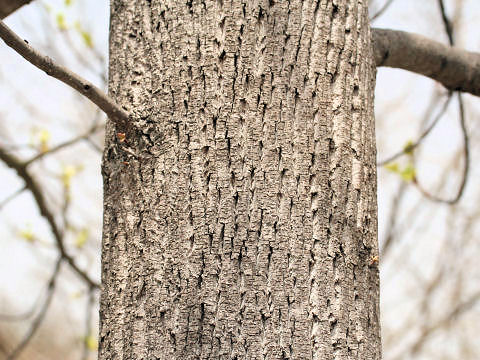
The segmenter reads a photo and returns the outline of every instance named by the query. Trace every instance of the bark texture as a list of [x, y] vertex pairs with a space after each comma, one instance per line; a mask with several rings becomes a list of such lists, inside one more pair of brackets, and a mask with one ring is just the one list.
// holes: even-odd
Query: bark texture
[[378, 298], [379, 294], [376, 229], [376, 185], [373, 104], [375, 66], [370, 39], [366, 0], [292, 1], [159, 1], [113, 0], [111, 6], [110, 71], [109, 93], [132, 114], [139, 131], [127, 130], [108, 125], [103, 166], [105, 207], [102, 264], [100, 359], [380, 359]]

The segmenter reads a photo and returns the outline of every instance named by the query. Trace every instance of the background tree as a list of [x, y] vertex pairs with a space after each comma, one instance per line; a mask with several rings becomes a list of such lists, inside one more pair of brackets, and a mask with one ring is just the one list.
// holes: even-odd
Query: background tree
[[[421, 172], [424, 165], [425, 161], [420, 162], [420, 167], [415, 166], [411, 166], [410, 161], [406, 161], [405, 163], [399, 162], [395, 164], [390, 163], [388, 167], [392, 170], [400, 175], [406, 179], [404, 180], [414, 180], [413, 183], [416, 187], [420, 185], [417, 184], [421, 184], [420, 189], [430, 197], [428, 198], [443, 198], [443, 196], [438, 196], [439, 192], [431, 191], [430, 187], [425, 182], [425, 177], [421, 177], [422, 173]], [[416, 319], [414, 325], [418, 325], [421, 329], [423, 323], [427, 324], [431, 328], [426, 330], [428, 331], [423, 331], [422, 334], [418, 339], [424, 339], [418, 343], [426, 344], [431, 343], [432, 336], [431, 335], [436, 333], [431, 329], [435, 329], [436, 321], [432, 318], [428, 319], [428, 317], [424, 317], [422, 320]], [[395, 254], [395, 249], [396, 249], [395, 245], [392, 246], [391, 244], [395, 244], [395, 239], [399, 239], [394, 237], [394, 240], [388, 242], [387, 250], [382, 251], [388, 255], [384, 259], [388, 260], [388, 256], [393, 256], [387, 254]], [[461, 291], [457, 291], [456, 293], [458, 296], [452, 298], [452, 305], [455, 305], [456, 301], [460, 306], [461, 305], [463, 298], [468, 298], [464, 295], [469, 295]], [[445, 284], [447, 281], [441, 281], [451, 277], [451, 274], [448, 276], [444, 276], [446, 275], [441, 276], [439, 281], [433, 282], [438, 285], [433, 286], [434, 291], [438, 291], [442, 287], [437, 284]], [[402, 201], [408, 205], [412, 205], [410, 203], [416, 201], [412, 201], [412, 194], [408, 195], [408, 190], [400, 193], [401, 194], [407, 194], [407, 197], [396, 196], [400, 199], [406, 199]], [[429, 258], [424, 256], [422, 259], [423, 263], [422, 264], [422, 271], [413, 272], [413, 274], [420, 274], [427, 268], [425, 260]], [[411, 353], [416, 355], [421, 356], [423, 348], [423, 344], [422, 346], [416, 346], [416, 351]], [[413, 153], [413, 161], [421, 155], [420, 150], [417, 148]], [[452, 259], [446, 258], [444, 257], [441, 262], [442, 264], [444, 263], [452, 265]], [[405, 151], [410, 154], [407, 158], [411, 158], [412, 153], [411, 146], [404, 146], [409, 151]], [[411, 266], [403, 266], [399, 267], [398, 265], [394, 267], [397, 273], [399, 268], [403, 269], [407, 267], [407, 271]], [[401, 209], [402, 200], [397, 201], [397, 205], [392, 208]], [[425, 296], [417, 296], [417, 298], [423, 298], [427, 300], [433, 297]], [[422, 141], [422, 148], [425, 148], [426, 144], [428, 146], [428, 141]], [[429, 135], [427, 140], [435, 136], [435, 131], [432, 132], [432, 135]], [[454, 199], [454, 197], [445, 196], [445, 199], [448, 200]], [[401, 235], [401, 231], [396, 230], [394, 233], [396, 236], [397, 234]], [[436, 125], [434, 129], [441, 129], [441, 122], [440, 125]], [[461, 312], [450, 311], [453, 315], [461, 313]], [[400, 145], [396, 147], [401, 149], [404, 145], [400, 144]], [[413, 175], [411, 170], [407, 171], [409, 167], [414, 170]], [[413, 338], [411, 334], [415, 332], [409, 332], [410, 339]], [[395, 281], [395, 285], [398, 289], [398, 281]], [[404, 256], [409, 253], [403, 250]], [[442, 177], [448, 179], [452, 180], [452, 177]], [[415, 252], [410, 248], [414, 248], [411, 244], [409, 250]], [[427, 301], [427, 305], [431, 305], [431, 301]], [[421, 204], [425, 204], [425, 199], [423, 199]], [[465, 306], [462, 308], [468, 309], [470, 306]], [[455, 103], [452, 100], [449, 104], [451, 105]], [[452, 306], [452, 310], [455, 310], [456, 306]], [[389, 324], [396, 324], [392, 320]], [[466, 267], [457, 267], [460, 269], [464, 269]], [[427, 309], [428, 307], [423, 306], [422, 309]], [[397, 258], [396, 263], [399, 264], [399, 260]], [[468, 301], [466, 301], [464, 305], [468, 305]], [[412, 310], [415, 310], [415, 306], [412, 306]], [[446, 312], [444, 314], [449, 315], [450, 312]], [[406, 324], [409, 326], [413, 326], [407, 322]], [[461, 237], [461, 232], [459, 232], [458, 236]], [[470, 304], [473, 304], [475, 302], [470, 301]], [[392, 117], [392, 114], [390, 110], [390, 117]], [[58, 21], [58, 17], [57, 19], [58, 24], [62, 23]], [[389, 92], [392, 92], [392, 89], [389, 89]], [[449, 242], [448, 244], [452, 245], [452, 242]], [[394, 216], [391, 218], [396, 219], [396, 217]], [[431, 12], [431, 8], [427, 9]], [[439, 209], [438, 205], [435, 209]], [[423, 286], [419, 286], [419, 288], [423, 288]], [[409, 340], [407, 338], [407, 346]], [[424, 180], [420, 183], [419, 180]], [[459, 169], [463, 172], [465, 170]], [[403, 353], [408, 354], [407, 351]], [[451, 184], [446, 184], [449, 185], [451, 188]], [[384, 137], [380, 137], [381, 140]], [[428, 189], [428, 192], [424, 191]], [[422, 218], [417, 216], [416, 218]], [[440, 304], [441, 306], [446, 304]], [[402, 141], [407, 141], [405, 140], [399, 140]], [[420, 209], [421, 207], [416, 206]], [[407, 214], [406, 210], [404, 213]], [[430, 246], [432, 245], [427, 242]], [[472, 137], [472, 132], [470, 132]], [[398, 224], [396, 226], [398, 229]], [[418, 255], [418, 250], [416, 252]], [[435, 277], [433, 275], [433, 280]], [[426, 290], [426, 295], [428, 293]], [[464, 346], [467, 348], [469, 346]], [[411, 312], [414, 314], [414, 311]], [[446, 319], [448, 316], [445, 316]], [[415, 342], [412, 343], [415, 345]], [[414, 138], [416, 137], [411, 136]], [[464, 168], [467, 169], [467, 167]], [[400, 178], [400, 176], [397, 177]], [[412, 189], [411, 188], [406, 189]], [[412, 191], [409, 192], [412, 193]], [[425, 206], [422, 207], [425, 208]], [[457, 253], [458, 256], [458, 250]], [[389, 282], [386, 283], [389, 284]], [[457, 286], [458, 289], [458, 283]], [[390, 109], [391, 111], [391, 106]], [[447, 110], [448, 112], [448, 107]], [[418, 230], [417, 233], [418, 235]], [[468, 237], [463, 237], [466, 238]], [[388, 267], [388, 262], [387, 265]], [[467, 300], [469, 299], [464, 299]], [[440, 313], [442, 312], [437, 312]]]

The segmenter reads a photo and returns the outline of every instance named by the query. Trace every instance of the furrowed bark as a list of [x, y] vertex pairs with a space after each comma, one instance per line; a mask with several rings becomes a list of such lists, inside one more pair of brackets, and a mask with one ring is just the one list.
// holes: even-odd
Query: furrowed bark
[[110, 66], [109, 94], [131, 111], [138, 132], [119, 137], [112, 121], [108, 123], [103, 164], [104, 186], [104, 230], [102, 250], [102, 291], [99, 359], [380, 359], [377, 247], [375, 144], [373, 102], [375, 68], [366, 3], [357, 0], [319, 1], [207, 1], [199, 2], [118, 0], [111, 3]]

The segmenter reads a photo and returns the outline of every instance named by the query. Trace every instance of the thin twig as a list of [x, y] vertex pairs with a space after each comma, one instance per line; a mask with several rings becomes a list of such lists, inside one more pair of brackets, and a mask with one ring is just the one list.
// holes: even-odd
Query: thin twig
[[32, 339], [42, 322], [46, 314], [51, 302], [55, 288], [56, 282], [57, 277], [60, 270], [60, 266], [63, 260], [63, 257], [59, 257], [57, 261], [53, 272], [47, 286], [47, 292], [45, 300], [35, 319], [33, 321], [29, 329], [25, 335], [22, 340], [12, 352], [7, 356], [6, 360], [13, 360], [19, 356], [20, 354]]
[[0, 0], [0, 19], [2, 19], [8, 16], [15, 11], [24, 5], [29, 3], [33, 0], [15, 0], [17, 1], [9, 0]]
[[467, 181], [469, 172], [470, 164], [470, 157], [469, 136], [468, 132], [466, 128], [465, 113], [464, 107], [463, 100], [460, 93], [457, 93], [459, 105], [459, 118], [463, 139], [463, 149], [464, 165], [462, 175], [462, 179], [457, 193], [454, 198], [450, 199], [444, 199], [430, 193], [420, 185], [417, 178], [414, 179], [414, 183], [423, 195], [430, 200], [436, 202], [444, 203], [452, 205], [458, 202], [461, 198], [463, 194]]
[[5, 322], [23, 321], [27, 320], [34, 315], [35, 311], [37, 308], [38, 303], [40, 302], [41, 296], [38, 296], [37, 298], [31, 307], [31, 308], [24, 312], [20, 314], [0, 314], [0, 321]]
[[102, 153], [103, 151], [103, 149], [98, 145], [90, 138], [86, 138], [88, 139], [85, 139], [92, 148], [99, 153]]
[[[70, 31], [65, 30], [60, 32], [63, 36], [66, 44], [68, 44], [70, 48], [75, 54], [75, 59], [80, 62], [83, 66], [87, 68], [91, 71], [97, 74], [102, 81], [102, 83], [106, 83], [107, 79], [106, 72], [103, 70], [97, 73], [97, 70], [93, 68], [91, 62], [87, 61], [88, 57], [86, 57], [82, 51], [78, 49], [70, 35]], [[104, 62], [105, 64], [105, 59], [96, 49], [92, 47], [87, 47], [90, 51], [95, 57], [103, 67]]]
[[92, 312], [95, 302], [95, 296], [94, 289], [90, 288], [88, 292], [88, 296], [86, 309], [85, 328], [85, 338], [83, 343], [82, 360], [87, 360], [90, 350], [88, 341], [92, 331]]
[[5, 206], [12, 200], [22, 193], [23, 191], [27, 189], [26, 186], [23, 186], [23, 187], [19, 189], [13, 193], [3, 200], [0, 204], [0, 210]]
[[404, 197], [407, 186], [407, 182], [401, 181], [399, 188], [394, 197], [389, 218], [387, 232], [385, 239], [382, 243], [383, 245], [381, 249], [380, 256], [383, 260], [391, 246], [392, 245], [396, 235], [398, 235], [396, 231], [396, 227], [398, 218], [398, 214], [400, 210], [400, 206]]
[[27, 41], [23, 40], [0, 20], [0, 36], [6, 44], [31, 63], [51, 76], [65, 83], [89, 99], [101, 109], [105, 112], [106, 115], [122, 129], [126, 129], [129, 125], [129, 117], [128, 113], [115, 103], [111, 98], [106, 95], [99, 88], [66, 68], [57, 64], [50, 58], [41, 54], [27, 43]]
[[421, 334], [417, 339], [412, 345], [408, 351], [404, 352], [411, 356], [417, 353], [423, 346], [428, 338], [437, 330], [448, 325], [451, 321], [460, 316], [473, 307], [480, 299], [480, 292], [476, 292], [465, 301], [459, 304], [451, 311], [445, 316], [441, 319], [435, 323], [424, 329]]
[[399, 157], [415, 150], [428, 135], [438, 123], [445, 113], [452, 97], [452, 92], [449, 92], [446, 100], [442, 108], [432, 122], [424, 131], [420, 136], [417, 141], [405, 148], [391, 156], [377, 163], [378, 166], [382, 166], [391, 162], [395, 160]]
[[[459, 106], [459, 120], [463, 138], [463, 144], [464, 166], [460, 185], [456, 195], [453, 199], [446, 200], [429, 193], [429, 192], [422, 188], [416, 178], [414, 182], [422, 193], [425, 196], [429, 199], [436, 202], [446, 203], [451, 205], [457, 203], [462, 196], [467, 182], [470, 164], [470, 158], [469, 135], [466, 127], [465, 112], [463, 100], [461, 93], [457, 93]], [[454, 44], [453, 30], [451, 23], [446, 14], [443, 0], [439, 0], [439, 4], [442, 18], [446, 33], [448, 37], [450, 45], [453, 46]]]
[[85, 133], [65, 142], [55, 146], [48, 150], [43, 152], [39, 153], [30, 159], [24, 162], [24, 166], [28, 167], [31, 164], [47, 155], [53, 154], [53, 153], [78, 142], [79, 141], [87, 139], [87, 138], [103, 128], [103, 124], [95, 124]]
[[370, 19], [370, 21], [374, 21], [374, 20], [382, 15], [388, 8], [393, 2], [395, 0], [387, 0], [384, 4]]
[[453, 30], [452, 25], [446, 14], [445, 8], [443, 0], [438, 0], [439, 5], [441, 13], [442, 19], [449, 42], [450, 46], [454, 46]]
[[0, 160], [4, 162], [9, 168], [14, 169], [17, 173], [17, 175], [23, 179], [27, 188], [32, 194], [40, 213], [46, 220], [49, 225], [55, 240], [58, 249], [61, 255], [75, 272], [90, 286], [99, 287], [99, 284], [90, 278], [87, 273], [79, 268], [72, 256], [68, 254], [64, 245], [62, 232], [55, 222], [54, 216], [48, 207], [44, 194], [37, 182], [27, 170], [23, 162], [22, 162], [14, 156], [8, 153], [0, 147]]

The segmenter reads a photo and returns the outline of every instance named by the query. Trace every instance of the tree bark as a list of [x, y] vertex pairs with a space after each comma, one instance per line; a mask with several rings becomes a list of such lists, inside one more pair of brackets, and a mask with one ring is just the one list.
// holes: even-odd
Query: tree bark
[[375, 63], [372, 51], [366, 2], [356, 0], [288, 1], [157, 1], [113, 0], [111, 6], [109, 93], [132, 114], [136, 126], [124, 130], [108, 123], [102, 169], [104, 177], [104, 227], [102, 251], [102, 292], [100, 308], [100, 359], [380, 359], [378, 252], [377, 243], [375, 145], [373, 106]]

